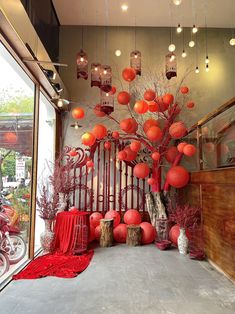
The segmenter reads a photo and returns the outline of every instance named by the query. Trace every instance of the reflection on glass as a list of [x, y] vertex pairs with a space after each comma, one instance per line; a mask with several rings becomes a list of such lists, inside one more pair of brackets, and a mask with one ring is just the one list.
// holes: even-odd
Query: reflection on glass
[[197, 130], [194, 130], [181, 140], [183, 141], [181, 142], [186, 142], [195, 146], [197, 149], [196, 153], [193, 156], [189, 157], [185, 155], [183, 157], [182, 162], [181, 164], [189, 171], [197, 171], [199, 170], [198, 155], [198, 151], [197, 134]]

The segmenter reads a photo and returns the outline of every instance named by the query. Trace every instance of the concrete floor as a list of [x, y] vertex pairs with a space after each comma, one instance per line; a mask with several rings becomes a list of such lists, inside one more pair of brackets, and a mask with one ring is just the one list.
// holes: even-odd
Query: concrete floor
[[119, 245], [111, 248], [97, 248], [93, 259], [87, 270], [77, 277], [72, 279], [63, 279], [51, 277], [35, 280], [29, 280], [13, 281], [0, 295], [0, 313], [8, 314], [39, 314], [43, 313], [52, 314], [93, 314], [104, 313], [113, 314], [117, 313], [134, 314], [217, 314], [235, 313], [235, 285], [216, 271], [206, 262], [191, 261], [188, 257], [181, 256], [176, 249], [161, 252], [153, 245], [131, 248], [124, 245]]

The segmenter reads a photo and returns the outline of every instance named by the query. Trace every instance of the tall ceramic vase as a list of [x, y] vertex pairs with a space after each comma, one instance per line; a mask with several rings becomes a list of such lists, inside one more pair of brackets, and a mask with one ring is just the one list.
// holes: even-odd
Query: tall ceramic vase
[[187, 255], [188, 249], [188, 239], [186, 235], [186, 231], [185, 228], [180, 228], [180, 234], [178, 238], [178, 249], [180, 254]]
[[52, 220], [48, 219], [44, 219], [45, 224], [45, 228], [44, 232], [41, 233], [40, 238], [41, 246], [43, 250], [44, 254], [45, 254], [49, 253], [53, 251], [54, 233], [51, 229], [52, 224]]

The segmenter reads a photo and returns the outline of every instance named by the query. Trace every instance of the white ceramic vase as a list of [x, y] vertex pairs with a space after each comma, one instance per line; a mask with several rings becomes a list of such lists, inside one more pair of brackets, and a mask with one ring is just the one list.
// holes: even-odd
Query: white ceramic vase
[[188, 249], [188, 239], [186, 235], [186, 231], [185, 228], [180, 228], [180, 235], [179, 235], [177, 243], [178, 243], [178, 249], [180, 254], [187, 255]]

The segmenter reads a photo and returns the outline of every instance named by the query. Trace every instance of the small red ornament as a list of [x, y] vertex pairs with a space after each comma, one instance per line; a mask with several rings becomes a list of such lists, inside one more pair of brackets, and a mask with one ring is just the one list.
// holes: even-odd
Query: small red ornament
[[189, 88], [186, 86], [182, 86], [180, 89], [181, 93], [183, 94], [187, 94], [189, 92]]
[[120, 161], [122, 161], [126, 159], [127, 157], [127, 152], [123, 150], [118, 152], [118, 156], [117, 156]]
[[172, 105], [174, 101], [174, 96], [171, 94], [168, 93], [164, 95], [163, 98], [163, 103], [169, 106], [170, 105]]
[[113, 232], [114, 240], [118, 243], [124, 243], [126, 242], [127, 232], [127, 225], [123, 223], [120, 224], [116, 227], [114, 228]]
[[129, 119], [123, 119], [120, 123], [120, 128], [125, 132], [129, 134], [135, 134], [138, 128], [138, 125], [135, 119], [131, 118], [127, 118]]
[[154, 161], [159, 161], [160, 157], [160, 153], [158, 152], [153, 152], [151, 156]]
[[177, 139], [179, 139], [186, 135], [187, 131], [187, 130], [183, 122], [181, 121], [177, 122], [176, 122], [171, 125], [169, 129], [169, 132], [172, 138]]
[[100, 220], [104, 217], [103, 216], [102, 214], [98, 212], [95, 212], [91, 214], [89, 219], [90, 221], [90, 225], [94, 227], [95, 228], [100, 224]]
[[136, 73], [134, 69], [130, 67], [125, 68], [122, 72], [122, 76], [125, 81], [130, 82], [134, 80], [136, 76]]
[[86, 163], [86, 166], [89, 168], [93, 168], [94, 166], [94, 162], [92, 160], [88, 160]]
[[149, 185], [154, 185], [155, 183], [155, 179], [153, 178], [148, 178], [147, 182], [148, 182]]
[[192, 156], [196, 153], [196, 148], [195, 146], [191, 144], [186, 144], [188, 145], [185, 145], [183, 149], [183, 153], [187, 156], [191, 157]]
[[106, 212], [105, 217], [105, 219], [113, 219], [114, 221], [114, 228], [118, 226], [121, 220], [120, 214], [115, 210], [108, 210], [110, 211]]
[[141, 146], [141, 142], [139, 141], [133, 141], [130, 145], [130, 149], [135, 152], [138, 152], [140, 150]]
[[177, 147], [177, 148], [180, 153], [184, 153], [183, 152], [184, 147], [188, 144], [186, 142], [182, 142], [178, 144]]
[[129, 225], [136, 225], [140, 224], [142, 220], [141, 217], [141, 216], [138, 210], [134, 209], [129, 209], [129, 211], [128, 209], [124, 215], [123, 219], [126, 224]]
[[109, 92], [112, 96], [113, 95], [116, 93], [116, 87], [114, 86], [112, 86], [111, 91]]
[[91, 146], [95, 143], [96, 139], [96, 138], [93, 133], [89, 132], [87, 132], [83, 134], [82, 137], [82, 144], [87, 146]]
[[189, 178], [189, 174], [187, 170], [184, 167], [180, 166], [172, 166], [174, 167], [170, 168], [168, 172], [166, 177], [169, 184], [174, 187], [177, 188], [181, 188], [188, 184]]
[[151, 90], [153, 89], [149, 89], [145, 91], [144, 95], [144, 99], [147, 101], [152, 101], [156, 98], [156, 94], [155, 91]]
[[78, 155], [78, 151], [77, 153], [76, 149], [72, 149], [69, 153], [70, 156], [73, 157], [77, 156]]
[[96, 137], [98, 139], [103, 139], [107, 134], [107, 130], [105, 126], [101, 124], [98, 124], [94, 126], [92, 130], [92, 132]]
[[83, 119], [85, 114], [84, 115], [84, 110], [82, 108], [76, 107], [78, 108], [74, 108], [72, 111], [72, 117], [75, 119]]
[[99, 104], [97, 104], [94, 109], [94, 112], [97, 117], [102, 117], [106, 116], [106, 113], [101, 110], [101, 105]]
[[119, 104], [124, 105], [128, 105], [130, 101], [131, 97], [129, 93], [125, 91], [122, 91], [118, 93], [117, 99]]
[[142, 222], [140, 225], [140, 226], [142, 230], [142, 238], [141, 240], [142, 244], [148, 244], [152, 243], [155, 239], [156, 235], [156, 231], [152, 225], [150, 223], [146, 222]]
[[150, 127], [155, 126], [159, 126], [159, 124], [158, 120], [153, 119], [149, 119], [145, 121], [143, 125], [144, 132], [146, 133], [149, 129]]
[[147, 112], [148, 110], [148, 105], [145, 101], [141, 100], [139, 101], [138, 101], [135, 103], [134, 108], [135, 112], [139, 114], [143, 114]]
[[128, 146], [124, 148], [124, 152], [125, 151], [127, 155], [125, 159], [127, 161], [131, 161], [135, 160], [137, 156], [137, 152], [132, 151], [130, 147], [131, 146]]
[[111, 148], [111, 143], [107, 141], [104, 143], [104, 147], [106, 150], [110, 150]]
[[195, 104], [195, 103], [191, 101], [189, 102], [188, 102], [186, 106], [190, 109], [194, 108]]
[[151, 101], [148, 105], [148, 110], [151, 112], [156, 112], [158, 109], [158, 105], [155, 101]]
[[156, 126], [151, 126], [153, 127], [150, 127], [146, 133], [147, 137], [150, 141], [155, 142], [161, 140], [162, 136], [163, 135], [161, 130], [160, 128]]
[[115, 131], [113, 132], [112, 133], [112, 137], [115, 139], [119, 139], [119, 135], [120, 137], [119, 132]]
[[4, 140], [8, 143], [15, 144], [17, 141], [17, 134], [14, 132], [6, 132], [4, 135]]
[[145, 163], [139, 163], [135, 165], [134, 170], [134, 174], [137, 178], [142, 179], [146, 178], [149, 174], [150, 173], [150, 169], [148, 165]]
[[178, 154], [178, 151], [176, 147], [174, 146], [172, 146], [168, 148], [165, 155], [165, 159], [170, 163], [173, 163], [175, 159]]
[[155, 101], [157, 105], [157, 110], [155, 111], [159, 112], [163, 112], [167, 110], [169, 106], [169, 104], [165, 103], [164, 104], [163, 97], [157, 97], [155, 100]]

